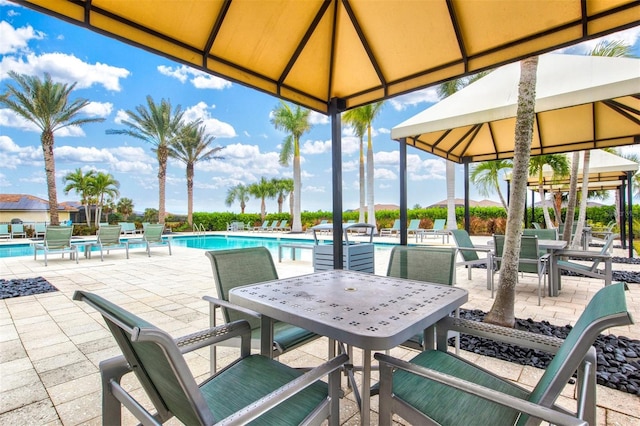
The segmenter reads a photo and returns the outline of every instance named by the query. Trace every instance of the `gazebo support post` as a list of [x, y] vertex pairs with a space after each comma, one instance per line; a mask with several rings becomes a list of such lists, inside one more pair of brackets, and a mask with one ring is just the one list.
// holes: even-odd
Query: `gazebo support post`
[[407, 208], [408, 202], [407, 195], [408, 197], [407, 184], [407, 151], [406, 138], [401, 138], [399, 142], [399, 171], [400, 193], [400, 244], [406, 246], [408, 243], [407, 228], [408, 219]]
[[331, 121], [332, 147], [332, 176], [333, 198], [333, 253], [334, 269], [343, 269], [342, 221], [343, 213], [342, 180], [342, 163], [341, 140], [341, 118], [340, 113], [346, 108], [346, 103], [344, 99], [336, 98], [332, 98], [329, 104], [329, 114]]
[[470, 224], [469, 201], [469, 160], [465, 158], [464, 161], [464, 190], [465, 194], [464, 201], [464, 220], [465, 224], [464, 227], [466, 231], [470, 234]]

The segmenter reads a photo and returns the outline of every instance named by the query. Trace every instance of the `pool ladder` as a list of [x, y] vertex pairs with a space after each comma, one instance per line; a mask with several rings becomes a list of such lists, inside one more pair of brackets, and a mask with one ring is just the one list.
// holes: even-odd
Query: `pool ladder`
[[200, 224], [194, 223], [193, 227], [193, 231], [195, 235], [204, 236], [206, 235], [206, 229], [204, 224]]

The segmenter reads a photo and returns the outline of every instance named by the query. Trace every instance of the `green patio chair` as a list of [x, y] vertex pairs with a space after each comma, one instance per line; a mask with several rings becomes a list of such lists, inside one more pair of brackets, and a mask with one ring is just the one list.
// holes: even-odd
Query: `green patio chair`
[[[279, 279], [271, 254], [265, 246], [239, 249], [206, 251], [206, 256], [210, 259], [212, 268], [215, 285], [218, 297], [205, 296], [205, 300], [210, 301], [210, 323], [211, 327], [216, 327], [216, 309], [221, 308], [224, 321], [228, 323], [242, 319], [247, 321], [251, 327], [251, 344], [254, 349], [260, 349], [260, 314], [238, 306], [229, 302], [229, 291], [235, 287]], [[274, 332], [273, 353], [277, 356], [318, 338], [319, 336], [304, 329], [285, 323], [277, 321], [274, 324]], [[217, 368], [216, 359], [216, 349], [214, 345], [211, 350], [212, 372]]]
[[7, 224], [0, 224], [0, 238], [11, 238], [11, 234], [9, 230], [9, 225]]
[[[494, 267], [493, 250], [487, 246], [481, 247], [474, 245], [467, 231], [462, 229], [449, 230], [450, 231], [462, 260], [456, 263], [456, 266], [465, 266], [468, 270], [468, 279], [472, 280], [472, 266], [477, 265], [484, 265], [486, 269], [487, 279], [487, 288], [493, 292], [493, 273]], [[479, 257], [479, 253], [484, 255]]]
[[407, 228], [407, 234], [409, 235], [412, 233], [417, 234], [421, 231], [420, 224], [421, 220], [419, 219], [412, 219], [409, 224]]
[[[447, 247], [428, 247], [404, 246], [400, 245], [393, 248], [391, 252], [387, 272], [387, 276], [391, 277], [402, 278], [450, 286], [454, 285], [455, 281], [455, 269], [456, 249]], [[424, 333], [414, 336], [410, 339], [401, 345], [419, 350], [425, 349]]]
[[36, 223], [34, 226], [34, 237], [37, 238], [44, 237], [44, 236], [46, 232], [46, 224], [42, 223]]
[[[570, 250], [572, 249], [556, 251], [554, 257], [555, 261], [553, 266], [554, 270], [553, 272], [560, 282], [561, 271], [569, 271], [592, 278], [603, 279], [606, 287], [612, 283], [612, 256], [609, 252], [611, 246], [614, 240], [619, 237], [619, 234], [609, 234], [604, 243], [600, 251]], [[599, 269], [600, 264], [604, 264], [604, 269]], [[585, 262], [579, 264], [576, 260]], [[560, 260], [563, 258], [568, 258], [568, 260]]]
[[[538, 236], [527, 236], [523, 235], [521, 238], [520, 249], [520, 254], [518, 266], [518, 272], [536, 274], [538, 281], [538, 305], [541, 305], [542, 287], [546, 289], [547, 277], [550, 269], [549, 260], [550, 255], [544, 250], [538, 249]], [[495, 253], [494, 258], [496, 265], [496, 271], [500, 270], [503, 253], [505, 237], [504, 235], [493, 235]], [[493, 288], [491, 296], [493, 297]]]
[[[121, 225], [101, 225], [98, 231], [96, 243], [94, 244], [100, 248], [101, 261], [104, 261], [104, 250], [108, 255], [110, 250], [124, 249], [126, 253], [126, 258], [129, 259], [129, 242], [126, 240], [120, 240], [121, 229]], [[91, 250], [91, 247], [87, 247], [87, 250]]]
[[550, 229], [546, 229], [537, 228], [533, 229], [523, 229], [523, 235], [528, 236], [537, 236], [541, 240], [557, 240], [558, 236], [557, 229], [554, 228]]
[[399, 236], [400, 228], [400, 219], [396, 219], [393, 224], [391, 228], [384, 228], [380, 229], [380, 236], [392, 236], [394, 235]]
[[11, 238], [18, 237], [26, 238], [26, 233], [24, 229], [24, 225], [22, 224], [18, 224], [15, 223], [11, 224]]
[[170, 239], [163, 239], [162, 237], [164, 230], [164, 224], [147, 224], [144, 229], [143, 238], [143, 242], [146, 246], [146, 250], [150, 258], [151, 254], [151, 247], [168, 247], [169, 255], [173, 254], [171, 253], [171, 243]]
[[446, 221], [446, 219], [435, 219], [433, 225], [434, 226], [430, 229], [424, 229], [420, 231], [421, 235], [423, 236], [428, 235], [432, 235], [435, 237], [442, 234], [445, 229]]
[[[623, 282], [603, 288], [596, 293], [564, 341], [557, 338], [463, 319], [448, 317], [437, 323], [438, 349], [422, 352], [407, 363], [380, 353], [374, 354], [380, 365], [379, 425], [390, 426], [393, 413], [414, 424], [467, 425], [528, 425], [539, 424], [541, 419], [553, 424], [564, 425], [596, 425], [596, 351], [592, 345], [600, 333], [611, 327], [628, 325], [634, 322], [627, 311]], [[533, 390], [525, 389], [447, 351], [447, 335], [449, 331], [475, 335], [556, 354]], [[576, 390], [578, 399], [575, 411], [556, 406], [556, 400], [576, 370], [578, 371]]]
[[288, 226], [288, 220], [284, 219], [286, 220], [282, 220], [280, 223], [274, 230], [282, 232], [290, 231], [292, 227]]
[[[244, 321], [239, 321], [174, 339], [169, 334], [146, 321], [95, 294], [76, 291], [74, 300], [84, 301], [101, 313], [123, 355], [100, 362], [102, 382], [102, 423], [106, 425], [118, 425], [122, 423], [121, 407], [125, 406], [144, 425], [159, 425], [174, 417], [185, 425], [237, 424], [296, 425], [304, 423], [317, 424], [328, 418], [328, 425], [339, 425], [339, 394], [340, 368], [348, 358], [343, 354], [305, 373], [261, 355], [251, 355], [249, 342], [250, 326]], [[241, 338], [240, 356], [225, 369], [198, 384], [183, 355], [195, 350], [220, 343], [232, 338]], [[129, 388], [120, 386], [121, 378], [132, 370], [156, 412], [151, 412], [146, 408], [150, 404], [139, 402]], [[320, 380], [329, 375], [329, 385]]]
[[263, 222], [261, 226], [255, 226], [253, 227], [253, 231], [266, 231], [269, 227], [271, 222], [267, 220], [263, 221]]
[[46, 228], [44, 239], [42, 242], [38, 242], [34, 244], [34, 260], [36, 260], [38, 251], [43, 251], [44, 254], [45, 266], [48, 266], [48, 254], [61, 253], [64, 259], [64, 253], [69, 253], [72, 261], [75, 258], [76, 263], [78, 263], [78, 248], [70, 242], [73, 234], [73, 226], [51, 226], [51, 225]]

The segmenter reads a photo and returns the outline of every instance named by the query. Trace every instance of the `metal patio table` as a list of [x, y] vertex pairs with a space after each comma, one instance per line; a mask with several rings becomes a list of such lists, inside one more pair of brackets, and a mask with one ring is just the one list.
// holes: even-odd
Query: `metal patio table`
[[468, 292], [463, 289], [346, 270], [328, 270], [307, 275], [277, 280], [235, 288], [230, 291], [229, 301], [262, 314], [262, 354], [271, 355], [272, 347], [272, 319], [286, 322], [338, 341], [363, 349], [363, 367], [361, 415], [362, 424], [368, 425], [370, 417], [371, 351], [394, 348], [415, 335], [424, 332], [426, 345], [432, 348], [434, 339], [433, 325], [462, 305], [468, 300]]

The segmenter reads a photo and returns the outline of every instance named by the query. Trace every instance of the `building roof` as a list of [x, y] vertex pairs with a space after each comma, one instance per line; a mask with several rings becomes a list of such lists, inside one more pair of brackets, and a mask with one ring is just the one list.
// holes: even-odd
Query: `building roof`
[[[49, 202], [47, 200], [26, 194], [0, 194], [0, 210], [5, 211], [48, 211], [49, 207]], [[58, 203], [58, 209], [62, 211], [76, 211], [79, 209], [71, 203]]]
[[[469, 207], [503, 207], [501, 203], [486, 199], [479, 201], [469, 200]], [[445, 199], [429, 206], [427, 208], [439, 207], [443, 208], [447, 208], [447, 200]], [[460, 198], [455, 198], [455, 207], [464, 207], [464, 199]]]

